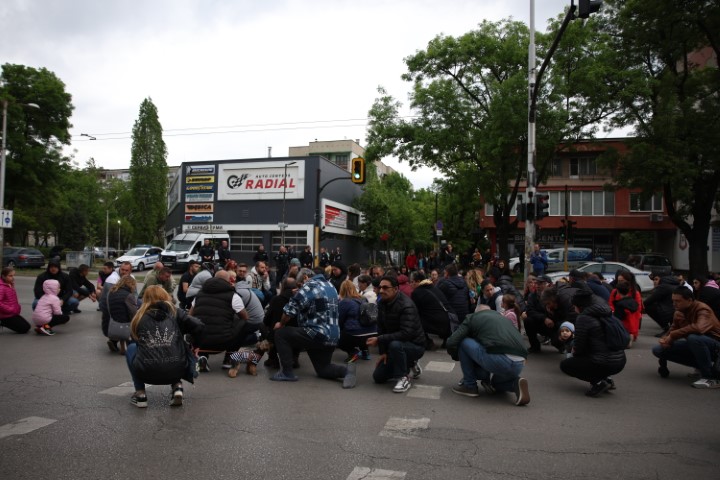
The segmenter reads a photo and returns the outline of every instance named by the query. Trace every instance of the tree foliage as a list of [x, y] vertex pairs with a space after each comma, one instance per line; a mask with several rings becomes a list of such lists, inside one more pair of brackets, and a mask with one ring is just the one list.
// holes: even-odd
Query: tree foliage
[[167, 179], [168, 169], [166, 160], [167, 156], [167, 151], [165, 143], [162, 137], [163, 130], [159, 119], [157, 109], [150, 98], [146, 98], [141, 104], [138, 118], [135, 123], [132, 132], [132, 140], [130, 174], [130, 189], [133, 195], [132, 200], [135, 207], [131, 213], [130, 220], [134, 228], [132, 237], [136, 243], [160, 243], [163, 237], [162, 230], [165, 221], [168, 183]]
[[[720, 54], [720, 4], [711, 0], [659, 0], [652, 2], [637, 0], [612, 0], [606, 11], [607, 20], [604, 28], [623, 62], [627, 82], [622, 97], [622, 112], [615, 119], [617, 125], [634, 127], [636, 139], [628, 156], [611, 158], [609, 163], [618, 167], [618, 181], [623, 185], [642, 188], [647, 196], [662, 190], [669, 217], [688, 239], [691, 275], [707, 273], [707, 245], [712, 211], [720, 199], [720, 73], [716, 61]], [[707, 63], [713, 53], [715, 61]]]

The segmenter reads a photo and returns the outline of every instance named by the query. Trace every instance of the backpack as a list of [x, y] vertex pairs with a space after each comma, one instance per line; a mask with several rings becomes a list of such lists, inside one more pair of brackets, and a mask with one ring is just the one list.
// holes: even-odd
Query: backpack
[[630, 345], [630, 336], [629, 334], [619, 319], [613, 315], [609, 317], [601, 318], [600, 320], [603, 325], [605, 333], [607, 347], [612, 351], [624, 350]]
[[378, 315], [378, 308], [377, 303], [372, 303], [367, 300], [368, 299], [363, 297], [360, 303], [360, 307], [359, 322], [363, 327], [369, 327], [374, 325], [377, 323]]
[[515, 303], [523, 313], [526, 309], [525, 301], [523, 296], [517, 289], [511, 281], [502, 280], [496, 285], [500, 288], [503, 295], [508, 293], [515, 296]]

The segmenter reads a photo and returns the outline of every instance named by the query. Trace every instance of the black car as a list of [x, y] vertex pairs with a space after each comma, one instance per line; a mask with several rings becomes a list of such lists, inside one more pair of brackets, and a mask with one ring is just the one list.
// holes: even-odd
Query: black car
[[44, 266], [45, 262], [45, 256], [38, 250], [33, 248], [13, 247], [5, 247], [3, 250], [3, 266], [8, 266], [18, 268], [40, 268]]

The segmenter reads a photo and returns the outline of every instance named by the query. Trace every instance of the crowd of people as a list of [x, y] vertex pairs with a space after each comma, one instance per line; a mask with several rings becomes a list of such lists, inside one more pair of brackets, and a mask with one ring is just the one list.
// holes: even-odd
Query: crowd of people
[[[720, 344], [720, 288], [714, 278], [694, 279], [691, 285], [681, 276], [654, 277], [656, 288], [644, 301], [632, 273], [621, 269], [610, 283], [598, 275], [572, 270], [567, 278], [555, 283], [543, 272], [546, 264], [538, 247], [529, 261], [534, 268], [522, 293], [516, 286], [506, 261], [473, 254], [471, 266], [461, 270], [450, 245], [426, 258], [411, 250], [400, 267], [345, 265], [339, 247], [329, 252], [321, 248], [317, 267], [309, 247], [297, 255], [291, 247], [281, 247], [275, 257], [275, 280], [271, 279], [270, 259], [263, 246], [258, 247], [251, 265], [234, 261], [226, 251], [224, 260], [208, 251], [204, 262], [191, 261], [176, 285], [168, 268], [159, 263], [146, 276], [139, 294], [130, 263], [104, 264], [95, 285], [87, 279], [89, 268], [84, 264], [65, 273], [55, 260], [36, 278], [31, 322], [21, 317], [12, 268], [3, 268], [0, 283], [0, 321], [3, 327], [25, 334], [34, 325], [38, 335], [53, 336], [55, 328], [68, 322], [84, 299], [99, 303], [102, 330], [110, 350], [125, 355], [135, 391], [130, 401], [138, 407], [147, 407], [146, 383], [171, 385], [170, 406], [183, 405], [183, 383], [211, 370], [212, 358], [222, 358], [221, 366], [231, 378], [237, 376], [243, 364], [246, 373], [254, 377], [263, 358], [265, 367], [276, 371], [269, 380], [280, 382], [296, 382], [301, 353], [305, 351], [318, 377], [340, 382], [345, 389], [356, 387], [358, 361], [376, 360], [371, 380], [378, 383], [394, 382], [393, 393], [406, 392], [423, 372], [419, 361], [427, 350], [444, 349], [461, 364], [462, 378], [451, 390], [463, 396], [512, 392], [517, 406], [530, 402], [529, 385], [522, 373], [529, 355], [543, 353], [543, 347], [563, 354], [558, 361], [561, 372], [590, 384], [586, 394], [595, 397], [618, 387], [613, 377], [622, 372], [627, 360], [625, 352], [638, 339], [643, 311], [661, 326], [658, 343], [652, 350], [659, 362], [658, 373], [663, 379], [669, 375], [668, 362], [696, 368], [699, 378], [692, 385], [697, 388], [719, 388]], [[613, 345], [609, 331], [616, 321], [627, 333], [627, 344]], [[345, 353], [344, 362], [333, 363], [336, 348]]]

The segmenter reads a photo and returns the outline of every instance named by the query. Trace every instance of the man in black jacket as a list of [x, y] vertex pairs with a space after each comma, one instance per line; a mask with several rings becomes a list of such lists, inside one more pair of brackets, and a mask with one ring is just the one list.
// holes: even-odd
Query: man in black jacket
[[43, 288], [43, 284], [45, 280], [53, 279], [58, 281], [60, 285], [60, 290], [57, 295], [63, 301], [62, 308], [63, 314], [68, 314], [76, 310], [79, 304], [78, 299], [73, 297], [73, 291], [71, 279], [68, 274], [62, 272], [60, 262], [56, 260], [50, 260], [45, 272], [38, 275], [34, 286], [34, 294], [35, 298], [32, 304], [33, 311], [37, 303], [44, 293]]
[[[78, 303], [86, 298], [90, 298], [92, 302], [97, 302], [96, 290], [94, 285], [87, 278], [89, 270], [89, 266], [85, 264], [81, 264], [76, 268], [71, 268], [69, 271], [69, 275], [73, 292], [73, 297], [77, 299]], [[76, 313], [80, 313], [79, 309], [75, 308], [72, 312]]]
[[536, 291], [530, 294], [528, 298], [526, 311], [523, 322], [530, 345], [528, 351], [531, 353], [541, 353], [541, 344], [538, 335], [543, 335], [551, 338], [555, 337], [556, 348], [560, 348], [561, 344], [554, 333], [559, 329], [560, 323], [553, 319], [542, 300], [545, 291], [553, 288], [551, 279], [545, 275], [537, 276], [536, 283]]
[[432, 283], [423, 271], [419, 270], [412, 274], [413, 284], [414, 288], [412, 292], [411, 297], [416, 306], [420, 316], [422, 326], [425, 333], [427, 350], [433, 350], [437, 347], [428, 334], [434, 334], [439, 336], [444, 342], [451, 335], [451, 328], [449, 316], [449, 312], [454, 313], [452, 307], [443, 293], [436, 287]]
[[379, 289], [381, 300], [378, 306], [378, 336], [368, 338], [367, 346], [378, 346], [380, 356], [373, 374], [373, 378], [376, 383], [384, 383], [393, 378], [399, 379], [392, 391], [399, 394], [405, 392], [411, 387], [410, 378], [410, 371], [412, 367], [413, 378], [418, 378], [422, 371], [417, 361], [424, 355], [425, 336], [418, 311], [412, 300], [400, 292], [397, 279], [393, 276], [385, 276], [380, 280]]
[[672, 275], [665, 276], [653, 275], [653, 280], [655, 287], [649, 297], [643, 302], [646, 313], [660, 326], [662, 330], [659, 334], [655, 335], [657, 338], [661, 338], [668, 330], [672, 322], [675, 310], [672, 301], [672, 293], [680, 284], [676, 277]]
[[465, 317], [469, 312], [469, 291], [466, 283], [462, 277], [458, 275], [457, 267], [451, 263], [444, 268], [444, 278], [438, 282], [437, 287], [441, 290], [452, 306], [454, 312], [457, 314], [459, 323], [462, 323]]

